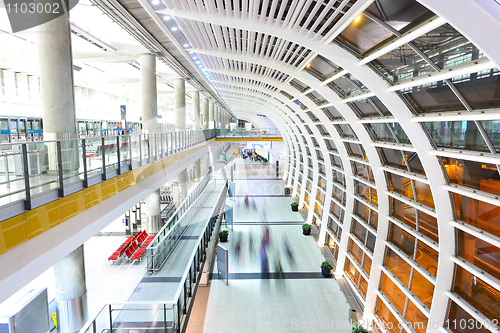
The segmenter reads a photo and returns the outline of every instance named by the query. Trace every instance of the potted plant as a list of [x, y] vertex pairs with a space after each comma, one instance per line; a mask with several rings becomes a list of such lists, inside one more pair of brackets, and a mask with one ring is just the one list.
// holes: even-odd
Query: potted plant
[[352, 327], [352, 333], [369, 333], [369, 331], [367, 329], [360, 325], [355, 325], [353, 326]]
[[306, 223], [302, 225], [303, 234], [306, 235], [310, 235], [311, 231], [311, 225]]
[[290, 195], [291, 191], [291, 188], [289, 187], [285, 187], [284, 190], [284, 194], [286, 195]]
[[227, 242], [228, 238], [229, 231], [227, 230], [220, 230], [219, 233], [220, 242]]
[[292, 211], [296, 211], [294, 212], [298, 211], [298, 203], [294, 202], [293, 203], [292, 201], [291, 206]]
[[322, 275], [325, 277], [329, 277], [332, 275], [332, 271], [333, 267], [330, 262], [329, 262], [325, 260], [321, 264]]

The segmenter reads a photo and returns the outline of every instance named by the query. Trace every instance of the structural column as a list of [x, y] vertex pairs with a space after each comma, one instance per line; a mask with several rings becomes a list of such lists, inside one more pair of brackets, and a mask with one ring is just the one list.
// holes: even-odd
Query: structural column
[[193, 93], [193, 130], [197, 130], [201, 128], [200, 114], [200, 93], [201, 92], [197, 91]]
[[[186, 131], [186, 120], [185, 97], [185, 79], [176, 79], [174, 83], [175, 111], [175, 131]], [[180, 197], [178, 198], [177, 203], [180, 204], [187, 196], [187, 170], [182, 170], [177, 176], [177, 180], [179, 188], [179, 193]]]
[[[140, 56], [141, 87], [142, 121], [143, 129], [145, 133], [153, 133], [157, 131], [158, 124], [157, 119], [157, 94], [156, 71], [156, 57], [150, 54]], [[146, 231], [150, 234], [156, 234], [161, 228], [160, 190], [158, 189], [145, 198], [145, 204], [143, 208], [146, 215], [146, 221], [142, 221], [143, 225], [145, 224]]]
[[195, 179], [198, 180], [200, 179], [202, 175], [201, 172], [201, 159], [199, 159], [194, 163], [195, 165]]
[[[74, 87], [70, 24], [68, 15], [66, 14], [41, 25], [37, 27], [37, 44], [39, 64], [40, 87], [44, 136], [44, 141], [77, 138], [75, 110]], [[61, 146], [62, 166], [63, 172], [74, 171], [79, 168], [78, 143], [74, 142], [63, 142]], [[48, 143], [44, 145], [48, 151], [49, 174], [57, 171], [56, 143]], [[45, 156], [44, 153], [38, 156]]]
[[141, 88], [142, 120], [143, 130], [151, 134], [157, 130], [157, 96], [156, 73], [156, 60], [155, 55], [149, 54], [140, 56]]
[[214, 124], [214, 103], [210, 101], [209, 104], [209, 124]]
[[55, 296], [59, 310], [58, 319], [57, 317], [59, 333], [72, 333], [79, 332], [88, 319], [87, 295], [85, 274], [84, 257], [84, 249], [82, 244], [80, 246], [53, 266], [55, 287]]
[[203, 121], [203, 129], [207, 129], [209, 128], [208, 124], [209, 118], [209, 101], [207, 98], [203, 97], [202, 99], [202, 103]]

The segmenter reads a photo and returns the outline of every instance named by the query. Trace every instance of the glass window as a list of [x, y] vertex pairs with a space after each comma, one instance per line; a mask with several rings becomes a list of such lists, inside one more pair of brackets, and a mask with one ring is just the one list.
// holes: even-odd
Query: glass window
[[355, 199], [354, 206], [354, 214], [358, 216], [363, 220], [367, 222], [368, 221], [369, 213], [370, 209], [368, 207], [356, 200]]
[[419, 75], [419, 73], [428, 73], [435, 70], [429, 65], [406, 44], [405, 44], [400, 47], [395, 49], [388, 53], [381, 56], [370, 63], [375, 67], [391, 82], [403, 81]]
[[456, 87], [464, 97], [469, 104], [474, 109], [481, 109], [498, 108], [500, 105], [500, 76], [496, 75], [478, 79], [479, 72], [471, 75], [468, 78], [454, 83]]
[[398, 327], [398, 321], [396, 318], [385, 304], [377, 297], [377, 304], [375, 312], [378, 317], [384, 322], [384, 325], [390, 333], [400, 333], [400, 329]]
[[403, 157], [403, 152], [399, 150], [386, 148], [378, 148], [379, 154], [381, 155], [385, 165], [405, 170], [407, 170], [407, 169], [404, 158]]
[[500, 177], [496, 165], [464, 160], [447, 158], [443, 158], [443, 163], [447, 174], [451, 183], [466, 186], [478, 190], [498, 195], [500, 195]]
[[403, 95], [418, 113], [438, 112], [447, 111], [464, 110], [466, 109], [449, 87], [441, 81], [433, 85], [419, 86], [403, 91]]
[[348, 251], [352, 256], [358, 264], [360, 267], [363, 257], [364, 253], [362, 249], [354, 242], [350, 239], [349, 238]]
[[488, 147], [484, 141], [477, 127], [473, 121], [454, 121], [452, 122], [426, 122], [425, 124], [432, 138], [438, 147], [445, 147], [463, 149], [477, 151], [489, 151]]
[[387, 124], [383, 123], [375, 123], [373, 124], [366, 124], [367, 129], [368, 129], [375, 141], [377, 141], [396, 142], [395, 138], [394, 137], [390, 131]]
[[399, 175], [386, 172], [387, 178], [389, 182], [388, 186], [390, 190], [402, 195], [410, 199], [414, 199], [414, 197], [412, 185], [411, 180], [405, 177], [399, 176]]
[[437, 242], [439, 241], [438, 236], [438, 229], [437, 220], [436, 218], [425, 213], [421, 211], [418, 211], [418, 231], [433, 240]]
[[349, 124], [338, 124], [340, 125], [335, 125], [335, 128], [336, 126], [339, 133], [339, 135], [341, 135], [343, 137], [353, 138], [357, 138]]
[[359, 223], [356, 220], [352, 219], [351, 226], [351, 234], [352, 234], [363, 244], [365, 244], [365, 240], [367, 233], [367, 231], [364, 226], [363, 226]]
[[497, 300], [500, 299], [500, 291], [493, 288], [476, 276], [475, 276], [458, 265], [455, 265], [455, 280], [453, 288], [453, 291], [463, 298], [484, 315], [491, 320], [500, 318], [500, 305]]
[[410, 289], [415, 295], [420, 300], [430, 309], [434, 290], [434, 285], [430, 282], [416, 270], [413, 270], [412, 284]]
[[425, 184], [417, 181], [414, 181], [415, 188], [417, 193], [417, 201], [429, 207], [435, 208], [434, 207], [434, 203], [433, 198], [429, 184]]
[[481, 123], [489, 139], [497, 152], [500, 152], [500, 121], [498, 120], [491, 120], [487, 121], [481, 121]]
[[455, 29], [450, 24], [446, 23], [414, 40], [414, 44], [420, 49], [440, 68], [446, 68], [455, 66], [468, 61], [475, 60], [483, 56], [481, 52]]
[[411, 235], [396, 225], [391, 222], [390, 227], [388, 240], [390, 241], [411, 258], [413, 258], [415, 245], [415, 238]]
[[403, 283], [408, 287], [410, 279], [411, 271], [412, 267], [406, 261], [388, 247], [387, 250], [384, 265], [386, 267]]
[[345, 263], [344, 270], [347, 276], [353, 283], [356, 287], [358, 285], [359, 279], [360, 274], [356, 268], [351, 262], [348, 258], [346, 258]]
[[407, 156], [407, 160], [410, 166], [410, 170], [413, 172], [425, 175], [425, 172], [422, 165], [417, 153], [409, 152], [405, 152], [406, 156]]
[[[444, 326], [448, 327], [452, 332], [457, 333], [490, 333], [490, 331], [484, 327], [481, 323], [477, 321], [470, 315], [458, 305], [454, 302], [450, 300], [450, 307], [448, 312], [448, 316]], [[472, 328], [462, 323], [473, 324]]]
[[499, 207], [491, 204], [453, 193], [455, 208], [455, 212], [458, 219], [468, 223], [495, 235], [500, 237], [500, 214]]
[[346, 45], [360, 54], [362, 54], [389, 37], [393, 35], [390, 31], [382, 27], [361, 13], [347, 28], [343, 30], [341, 34], [337, 38], [338, 41]]
[[366, 295], [368, 284], [368, 283], [364, 278], [363, 276], [360, 276], [360, 280], [358, 290], [363, 298], [366, 299]]
[[404, 306], [405, 306], [406, 298], [405, 294], [401, 291], [397, 285], [393, 283], [391, 279], [386, 276], [385, 273], [382, 273], [382, 276], [380, 289], [384, 294], [391, 302], [398, 311], [399, 313], [403, 314]]
[[363, 99], [357, 101], [348, 103], [351, 107], [352, 108], [356, 110], [360, 117], [375, 117], [380, 116], [380, 115], [377, 111], [372, 105], [369, 101], [368, 99]]
[[427, 324], [428, 320], [426, 316], [413, 304], [411, 300], [409, 300], [405, 316], [405, 318], [408, 322], [413, 324], [413, 329], [418, 333], [425, 333], [427, 329]]
[[500, 250], [499, 248], [469, 234], [458, 229], [456, 229], [457, 235], [457, 254], [471, 263], [490, 274], [500, 279]]
[[365, 253], [364, 258], [363, 264], [362, 266], [363, 270], [368, 274], [366, 275], [370, 275], [371, 269], [372, 261]]
[[395, 217], [402, 222], [414, 229], [416, 228], [416, 210], [411, 206], [405, 204], [397, 199], [391, 198], [391, 215]]
[[370, 214], [369, 225], [376, 230], [377, 230], [378, 226], [378, 213], [372, 210], [371, 210]]
[[416, 262], [430, 273], [435, 276], [437, 272], [438, 258], [438, 253], [434, 250], [421, 241], [417, 241], [417, 250], [415, 260]]
[[391, 123], [388, 125], [393, 127], [394, 132], [401, 143], [411, 143], [409, 139], [403, 129], [400, 125], [399, 123]]
[[369, 186], [366, 185], [357, 181], [355, 181], [354, 184], [355, 194], [356, 194], [367, 201], [368, 203], [370, 200], [370, 190]]

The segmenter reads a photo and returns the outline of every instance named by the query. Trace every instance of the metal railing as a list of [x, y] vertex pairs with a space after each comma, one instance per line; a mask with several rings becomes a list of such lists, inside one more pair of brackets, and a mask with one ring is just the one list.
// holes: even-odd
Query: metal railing
[[193, 250], [188, 258], [187, 264], [172, 301], [162, 302], [131, 302], [108, 304], [103, 307], [97, 316], [86, 323], [79, 333], [91, 333], [129, 331], [135, 330], [143, 332], [148, 331], [170, 333], [179, 333], [183, 331], [187, 324], [186, 316], [193, 303], [194, 291], [199, 283], [203, 270], [203, 265], [207, 255], [207, 250], [211, 237], [218, 237], [214, 232], [217, 223], [221, 221], [226, 198], [227, 186], [226, 182], [220, 194], [219, 200], [215, 206], [211, 217], [205, 221], [205, 230], [198, 238]]
[[195, 130], [145, 134], [137, 134], [45, 141], [0, 144], [0, 207], [8, 205], [17, 205], [16, 209], [11, 209], [9, 214], [4, 214], [1, 219], [6, 219], [25, 211], [42, 205], [122, 174], [189, 148], [195, 145], [216, 137], [216, 130]]
[[241, 129], [239, 128], [234, 130], [222, 129], [218, 130], [217, 137], [233, 137], [238, 138], [236, 137], [245, 138], [274, 138], [281, 137], [280, 132], [275, 128], [260, 128], [251, 130]]
[[152, 274], [160, 269], [171, 253], [175, 246], [189, 227], [189, 222], [204, 204], [210, 191], [205, 191], [210, 181], [211, 173], [209, 170], [196, 186], [188, 195], [188, 196], [179, 206], [179, 207], [160, 230], [147, 248], [146, 252], [147, 256], [147, 270], [149, 274]]

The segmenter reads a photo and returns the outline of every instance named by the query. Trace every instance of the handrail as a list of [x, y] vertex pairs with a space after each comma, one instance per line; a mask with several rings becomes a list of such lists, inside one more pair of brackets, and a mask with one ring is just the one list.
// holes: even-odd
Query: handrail
[[[170, 236], [176, 232], [182, 227], [181, 222], [195, 213], [189, 208], [192, 206], [196, 207], [195, 203], [201, 201], [205, 201], [207, 194], [206, 190], [209, 183], [211, 174], [209, 170], [187, 197], [179, 206], [179, 207], [160, 230], [147, 248], [147, 271], [151, 274], [160, 269], [169, 256], [182, 235], [188, 229], [181, 230], [180, 234], [174, 236], [173, 240]], [[160, 262], [156, 259], [168, 248], [169, 248], [168, 252]], [[168, 246], [171, 240], [174, 243]], [[186, 215], [183, 214], [187, 211]]]
[[[192, 305], [193, 289], [199, 282], [203, 271], [202, 267], [206, 258], [206, 252], [208, 245], [208, 240], [212, 237], [218, 237], [213, 235], [216, 224], [222, 220], [222, 213], [225, 203], [228, 185], [226, 181], [211, 216], [205, 223], [205, 231], [197, 238], [197, 244], [191, 253], [187, 264], [173, 298], [174, 299], [163, 302], [133, 301], [109, 304], [104, 305], [94, 318], [88, 320], [79, 333], [95, 333], [107, 330], [111, 331], [114, 322], [113, 317], [113, 311], [163, 311], [163, 324], [164, 332], [182, 332], [187, 322], [182, 320], [185, 315], [189, 312], [187, 308]], [[156, 305], [155, 309], [130, 309], [125, 307], [135, 305], [149, 306]], [[171, 311], [172, 325], [167, 327], [167, 310]], [[114, 310], [113, 306], [125, 306]], [[108, 315], [107, 318], [100, 318], [102, 315]], [[163, 308], [158, 310], [159, 306], [163, 305]], [[158, 318], [158, 322], [161, 323], [161, 318]], [[180, 298], [182, 292], [184, 297]], [[188, 305], [188, 299], [191, 300]], [[119, 318], [118, 314], [115, 318]]]

